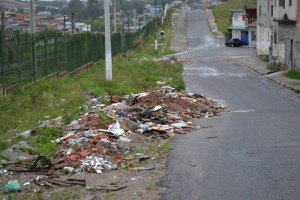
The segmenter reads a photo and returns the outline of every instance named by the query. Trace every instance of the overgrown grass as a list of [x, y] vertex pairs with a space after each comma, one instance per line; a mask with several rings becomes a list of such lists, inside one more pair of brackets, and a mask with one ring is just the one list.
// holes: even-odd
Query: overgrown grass
[[289, 71], [289, 72], [284, 75], [289, 78], [294, 79], [300, 80], [300, 72], [293, 70]]
[[[92, 91], [93, 95], [97, 96], [114, 95], [123, 95], [133, 93], [137, 93], [156, 89], [156, 82], [168, 80], [167, 84], [178, 89], [186, 89], [181, 74], [183, 69], [180, 63], [170, 64], [172, 63], [159, 63], [152, 61], [140, 61], [142, 62], [133, 61], [133, 58], [137, 58], [146, 57], [150, 58], [159, 57], [159, 51], [155, 51], [153, 46], [154, 36], [147, 41], [143, 41], [142, 45], [135, 51], [127, 52], [124, 56], [113, 59], [113, 77], [112, 81], [106, 81], [105, 72], [105, 65], [104, 61], [99, 62], [88, 71], [82, 72], [79, 76], [62, 79], [51, 79], [45, 80], [24, 89], [20, 89], [14, 93], [0, 98], [0, 151], [6, 148], [10, 145], [18, 142], [21, 138], [17, 138], [16, 134], [29, 130], [35, 129], [38, 135], [27, 140], [39, 153], [50, 156], [55, 153], [55, 144], [50, 141], [61, 135], [60, 129], [37, 128], [46, 120], [52, 119], [62, 116], [64, 124], [68, 124], [72, 120], [76, 119], [82, 105], [86, 104], [85, 97], [83, 91]], [[165, 52], [170, 52], [167, 47]]]
[[231, 26], [232, 23], [231, 14], [229, 11], [229, 9], [240, 9], [245, 7], [243, 6], [252, 7], [256, 7], [257, 3], [257, 0], [228, 0], [228, 1], [221, 4], [220, 5], [213, 8], [212, 9], [213, 14], [215, 18], [215, 21], [218, 27], [218, 30], [224, 34], [228, 31], [228, 27]]

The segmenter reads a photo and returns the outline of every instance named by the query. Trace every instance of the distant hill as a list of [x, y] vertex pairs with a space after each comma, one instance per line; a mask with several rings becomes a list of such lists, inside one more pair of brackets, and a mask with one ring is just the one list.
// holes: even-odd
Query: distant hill
[[236, 9], [240, 8], [244, 8], [245, 6], [250, 7], [256, 7], [257, 3], [257, 0], [228, 0], [228, 1], [221, 4], [212, 8], [212, 11], [215, 18], [216, 23], [218, 26], [219, 31], [223, 33], [224, 34], [227, 32], [228, 28], [231, 24], [231, 14], [229, 11], [229, 9], [236, 8]]

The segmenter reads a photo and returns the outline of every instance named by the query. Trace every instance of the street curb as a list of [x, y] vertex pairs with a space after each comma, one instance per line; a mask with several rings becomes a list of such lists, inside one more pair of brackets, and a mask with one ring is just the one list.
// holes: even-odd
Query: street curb
[[288, 89], [296, 94], [300, 97], [299, 94], [300, 94], [300, 90], [296, 89], [295, 89], [292, 87], [279, 81], [275, 80], [270, 77], [265, 76], [270, 74], [271, 73], [264, 75], [260, 73], [256, 70], [250, 67], [237, 59], [234, 59], [236, 63], [237, 63], [243, 66], [250, 71], [254, 72], [255, 73], [261, 77], [262, 77], [267, 80], [269, 80], [274, 83], [276, 83], [276, 85], [281, 86]]

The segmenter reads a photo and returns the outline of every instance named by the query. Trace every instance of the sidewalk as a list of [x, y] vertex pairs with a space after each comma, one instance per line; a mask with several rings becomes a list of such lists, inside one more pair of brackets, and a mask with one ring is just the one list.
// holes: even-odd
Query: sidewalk
[[297, 93], [300, 93], [300, 80], [292, 79], [289, 78], [284, 75], [289, 71], [287, 70], [286, 70], [275, 72], [270, 71], [272, 70], [267, 69], [267, 62], [264, 61], [257, 57], [242, 57], [244, 58], [239, 58], [235, 60], [238, 61], [238, 62], [251, 69], [259, 74], [264, 76], [277, 83], [283, 86], [288, 88]]

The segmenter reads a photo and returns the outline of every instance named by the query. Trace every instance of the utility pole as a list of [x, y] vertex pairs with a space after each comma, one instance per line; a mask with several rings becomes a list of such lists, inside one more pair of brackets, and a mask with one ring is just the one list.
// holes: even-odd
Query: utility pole
[[130, 30], [130, 23], [129, 19], [130, 21], [129, 17], [129, 13], [128, 12], [127, 17], [128, 23], [127, 21], [128, 26], [127, 29], [129, 34]]
[[157, 18], [156, 14], [157, 10], [157, 0], [155, 0], [155, 16], [154, 14], [155, 18], [155, 40], [154, 45], [156, 51], [157, 49], [157, 35], [156, 31], [157, 25]]
[[146, 22], [145, 12], [144, 14], [143, 12], [143, 28], [145, 26]]
[[114, 22], [113, 20], [114, 26], [114, 30], [115, 34], [117, 31], [117, 26], [116, 17], [117, 19], [116, 10], [116, 4], [117, 0], [114, 0]]
[[35, 11], [34, 4], [34, 0], [30, 0], [30, 15], [31, 29], [31, 33], [34, 34], [35, 32]]
[[64, 30], [66, 33], [66, 18], [64, 14]]
[[111, 81], [112, 79], [112, 65], [111, 40], [110, 22], [110, 17], [109, 4], [109, 0], [104, 0], [105, 18], [105, 52], [106, 70], [106, 80]]
[[138, 26], [140, 31], [141, 25], [141, 21], [139, 17], [139, 19], [138, 22], [139, 20]]
[[72, 23], [71, 21], [72, 25], [71, 24], [72, 28], [71, 26], [72, 29], [72, 35], [74, 35], [75, 24], [74, 13], [74, 12], [71, 13], [71, 17]]

